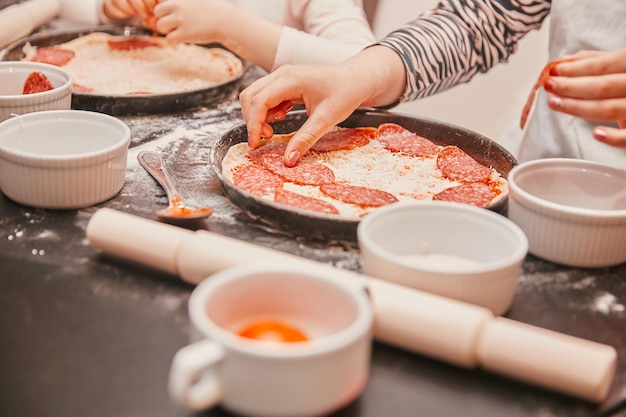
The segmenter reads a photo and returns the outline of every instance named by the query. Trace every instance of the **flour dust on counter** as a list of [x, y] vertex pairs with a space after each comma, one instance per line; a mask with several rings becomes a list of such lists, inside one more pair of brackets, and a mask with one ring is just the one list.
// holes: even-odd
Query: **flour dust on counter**
[[605, 293], [598, 295], [593, 301], [592, 307], [594, 310], [604, 314], [617, 313], [624, 313], [625, 309], [624, 304], [620, 303], [618, 299], [615, 295], [605, 292]]
[[[221, 133], [241, 121], [228, 116], [239, 108], [238, 104], [230, 103], [214, 109], [200, 108], [193, 112], [182, 114], [161, 115], [160, 117], [129, 117], [125, 119], [132, 132], [131, 148], [128, 153], [126, 186], [121, 191], [128, 210], [141, 213], [147, 217], [153, 217], [154, 210], [167, 202], [164, 191], [138, 163], [137, 156], [141, 151], [148, 150], [156, 151], [162, 155], [175, 186], [179, 192], [189, 199], [190, 204], [202, 205], [214, 208], [220, 202], [216, 200], [213, 190], [207, 189], [210, 179], [211, 172], [208, 166], [208, 152], [212, 144]], [[154, 184], [154, 190], [146, 187], [146, 178], [150, 178], [147, 184]]]
[[41, 257], [45, 256], [48, 248], [53, 247], [59, 243], [61, 239], [58, 233], [53, 230], [46, 228], [41, 229], [40, 225], [45, 219], [45, 210], [25, 208], [22, 213], [22, 221], [18, 222], [12, 229], [7, 230], [5, 229], [1, 235], [0, 246], [0, 250], [9, 245], [21, 246], [23, 255], [25, 256]]
[[626, 317], [626, 306], [606, 288], [619, 284], [610, 278], [604, 278], [610, 275], [610, 269], [590, 270], [582, 270], [575, 273], [568, 271], [538, 270], [532, 270], [527, 263], [518, 283], [519, 299], [524, 293], [539, 292], [555, 296], [564, 293], [569, 293], [567, 308], [573, 311], [585, 311], [607, 315], [615, 314]]

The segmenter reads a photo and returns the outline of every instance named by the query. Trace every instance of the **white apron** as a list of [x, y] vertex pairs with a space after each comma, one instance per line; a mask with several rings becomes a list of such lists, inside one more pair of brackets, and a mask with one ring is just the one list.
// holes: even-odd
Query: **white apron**
[[[588, 121], [551, 110], [548, 106], [546, 93], [541, 89], [539, 93], [521, 145], [518, 157], [519, 162], [548, 157], [567, 157], [591, 160], [626, 169], [626, 148], [613, 147], [602, 143], [592, 137], [592, 128], [602, 123], [592, 121]], [[614, 50], [626, 47], [626, 0], [553, 0], [550, 16], [550, 35], [549, 56], [551, 61], [564, 54], [572, 54], [581, 50]]]

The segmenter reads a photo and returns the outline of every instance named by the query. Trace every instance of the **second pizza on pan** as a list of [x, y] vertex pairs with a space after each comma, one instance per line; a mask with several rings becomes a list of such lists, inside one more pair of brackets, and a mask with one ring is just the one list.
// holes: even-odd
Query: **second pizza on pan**
[[492, 167], [482, 165], [457, 146], [441, 146], [394, 123], [384, 123], [376, 127], [336, 128], [322, 137], [292, 169], [283, 164], [283, 156], [287, 143], [294, 133], [277, 135], [253, 151], [244, 141], [231, 147], [222, 162], [222, 174], [236, 188], [252, 194], [260, 199], [309, 211], [358, 219], [379, 207], [399, 201], [444, 200], [488, 207], [507, 197], [508, 185], [506, 179]]
[[161, 94], [171, 94], [206, 89], [240, 77], [244, 69], [242, 61], [230, 52], [218, 47], [211, 48], [192, 44], [170, 44], [160, 37], [154, 36], [119, 36], [101, 32], [94, 32], [64, 43], [52, 46], [33, 46], [28, 44], [23, 47], [24, 60], [48, 63], [62, 67], [72, 74], [74, 81], [74, 92], [93, 95], [122, 96]]

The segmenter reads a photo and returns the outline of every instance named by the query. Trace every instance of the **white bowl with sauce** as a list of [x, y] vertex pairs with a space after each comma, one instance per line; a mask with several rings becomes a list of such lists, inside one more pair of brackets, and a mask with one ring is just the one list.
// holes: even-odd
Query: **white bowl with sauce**
[[357, 230], [362, 272], [367, 275], [391, 281], [409, 287], [488, 308], [496, 315], [504, 314], [512, 303], [523, 260], [527, 254], [528, 242], [524, 233], [515, 223], [503, 216], [492, 211], [463, 204], [438, 201], [426, 201], [413, 203], [396, 203], [369, 214], [362, 219]]
[[130, 141], [130, 129], [125, 123], [114, 117], [102, 113], [74, 110], [52, 110], [30, 113], [0, 122], [0, 190], [14, 202], [34, 207], [52, 209], [73, 209], [87, 207], [104, 201], [116, 195], [125, 184], [127, 154]]
[[526, 162], [515, 167], [508, 175], [510, 190], [508, 217], [519, 225], [529, 237], [529, 253], [546, 260], [569, 266], [588, 268], [608, 267], [626, 262], [626, 171], [590, 161], [564, 158], [549, 158]]
[[[10, 118], [13, 114], [20, 115], [37, 111], [54, 110], [67, 110], [71, 108], [71, 93], [73, 82], [71, 74], [62, 68], [53, 65], [34, 62], [6, 61], [0, 63], [0, 122]], [[23, 94], [24, 84], [29, 75], [34, 72], [40, 72], [46, 77], [54, 88], [51, 90], [28, 94]]]

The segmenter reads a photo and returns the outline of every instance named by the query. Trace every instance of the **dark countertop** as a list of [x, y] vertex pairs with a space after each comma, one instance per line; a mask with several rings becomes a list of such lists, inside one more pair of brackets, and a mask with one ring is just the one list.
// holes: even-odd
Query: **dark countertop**
[[[165, 193], [135, 160], [139, 150], [152, 149], [162, 152], [179, 191], [201, 205], [213, 207], [214, 215], [196, 227], [352, 270], [359, 271], [358, 249], [353, 242], [321, 243], [274, 230], [250, 218], [224, 196], [218, 179], [208, 167], [208, 150], [221, 133], [242, 121], [235, 95], [215, 109], [200, 108], [177, 114], [123, 118], [133, 131], [126, 184], [118, 196], [98, 206], [80, 210], [59, 211], [36, 209], [18, 205], [3, 196], [0, 200], [0, 384], [0, 416], [170, 417], [192, 415], [171, 402], [165, 389], [173, 353], [190, 341], [191, 333], [186, 304], [193, 287], [170, 275], [101, 255], [86, 242], [85, 231], [91, 215], [101, 207], [108, 207], [155, 220], [154, 210], [167, 204]], [[561, 267], [528, 255], [518, 284], [515, 299], [506, 317], [615, 346], [619, 353], [618, 368], [610, 399], [601, 407], [477, 370], [464, 370], [377, 342], [374, 346], [370, 381], [362, 396], [335, 416], [436, 416], [499, 417], [503, 416], [580, 417], [605, 415], [626, 416], [626, 266], [588, 270]], [[225, 416], [229, 414], [217, 407], [200, 415]]]

